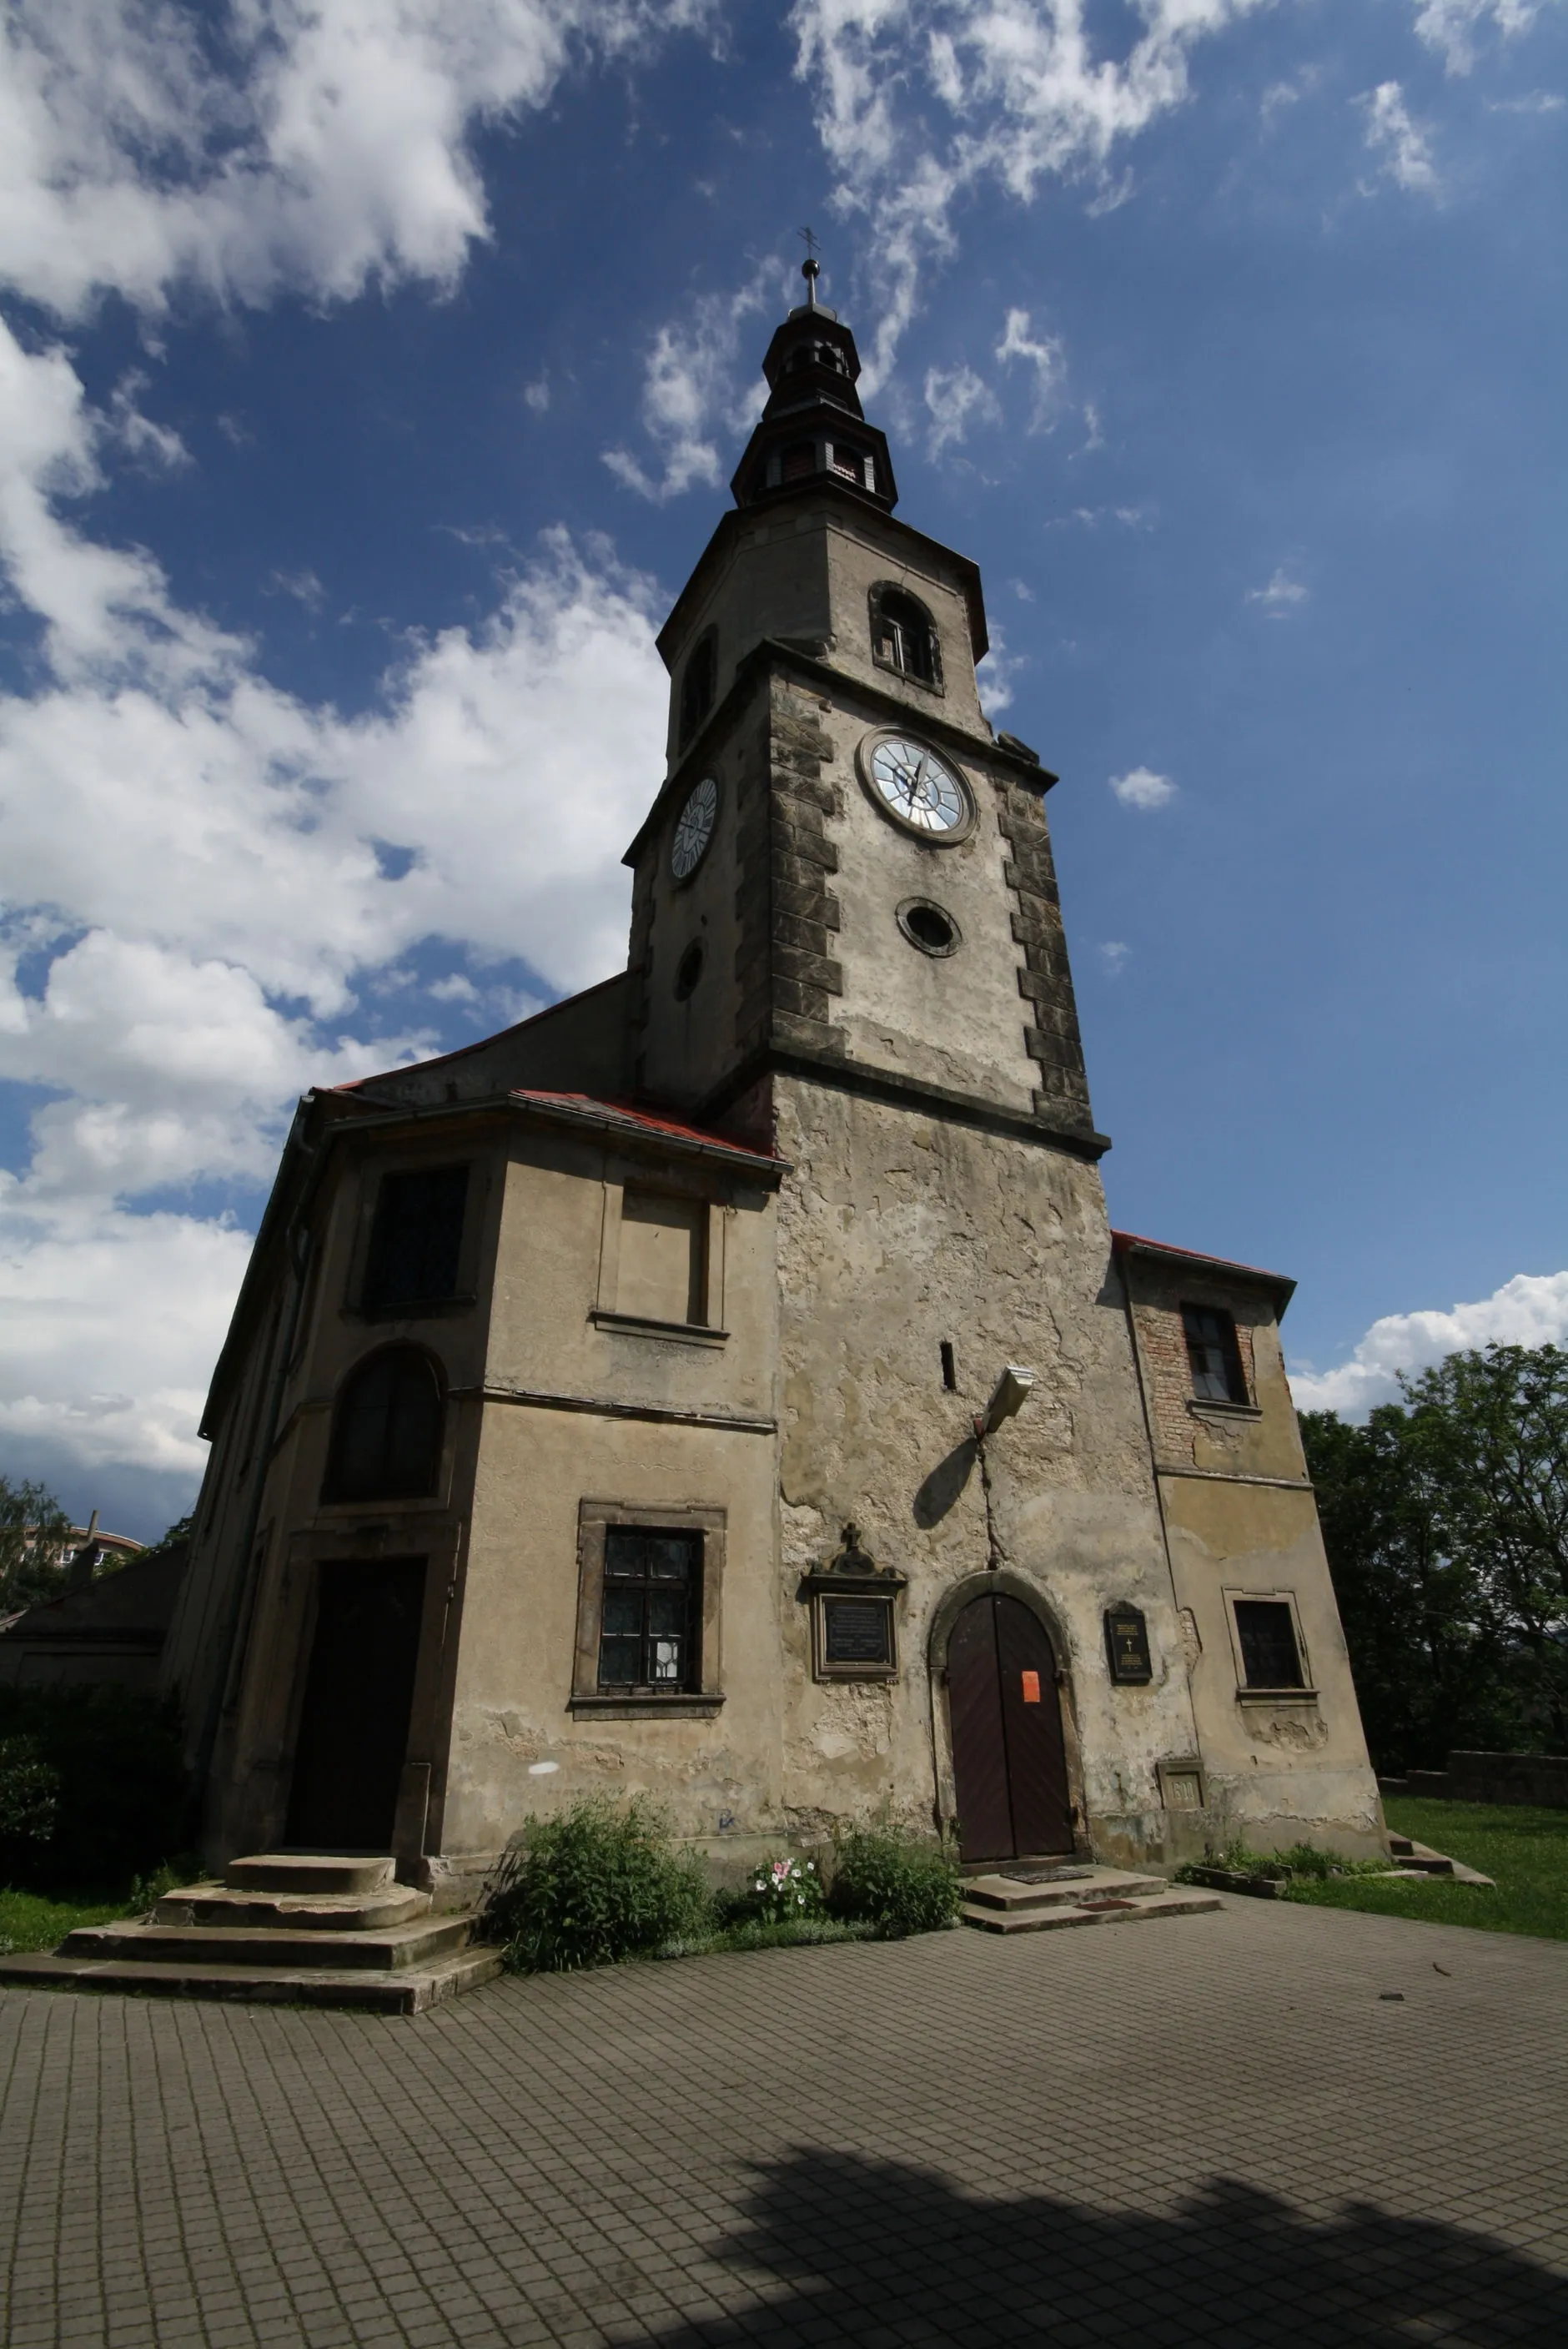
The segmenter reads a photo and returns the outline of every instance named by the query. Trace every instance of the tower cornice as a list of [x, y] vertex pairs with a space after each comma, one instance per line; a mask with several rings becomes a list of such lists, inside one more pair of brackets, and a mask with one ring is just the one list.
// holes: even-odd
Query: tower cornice
[[634, 867], [685, 785], [709, 761], [711, 742], [725, 734], [737, 706], [748, 696], [759, 674], [769, 669], [789, 672], [820, 692], [866, 703], [875, 716], [902, 728], [916, 723], [920, 733], [936, 740], [965, 761], [979, 760], [1006, 771], [1013, 781], [1042, 797], [1060, 780], [1033, 755], [1001, 737], [983, 738], [947, 719], [938, 709], [922, 709], [915, 719], [905, 699], [779, 638], [765, 637], [753, 647], [738, 667], [732, 685], [671, 770], [621, 862]]

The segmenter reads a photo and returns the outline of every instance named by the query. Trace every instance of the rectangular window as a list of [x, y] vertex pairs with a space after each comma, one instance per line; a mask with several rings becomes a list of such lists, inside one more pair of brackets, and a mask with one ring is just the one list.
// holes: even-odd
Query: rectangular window
[[441, 1301], [456, 1296], [469, 1172], [468, 1165], [404, 1170], [384, 1175], [379, 1185], [365, 1278], [363, 1302], [367, 1311]]
[[1187, 1304], [1181, 1308], [1194, 1393], [1195, 1398], [1245, 1405], [1250, 1400], [1243, 1369], [1234, 1320], [1231, 1314], [1222, 1309]]
[[676, 1693], [699, 1688], [698, 1626], [700, 1619], [702, 1534], [614, 1525], [606, 1528], [597, 1688], [603, 1693]]
[[1287, 1601], [1237, 1599], [1233, 1601], [1247, 1689], [1299, 1689], [1305, 1686], [1292, 1608]]
[[669, 1323], [699, 1324], [706, 1320], [707, 1203], [627, 1190], [623, 1198], [614, 1310], [625, 1316]]

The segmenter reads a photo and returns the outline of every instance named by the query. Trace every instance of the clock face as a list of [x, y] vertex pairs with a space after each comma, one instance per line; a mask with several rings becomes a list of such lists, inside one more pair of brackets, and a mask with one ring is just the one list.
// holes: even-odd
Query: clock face
[[890, 736], [878, 740], [866, 761], [876, 799], [901, 823], [930, 837], [940, 838], [966, 831], [972, 815], [967, 789], [936, 753], [916, 740]]
[[670, 859], [672, 874], [676, 881], [683, 881], [695, 872], [710, 843], [716, 825], [718, 808], [718, 787], [713, 777], [706, 777], [696, 783], [686, 799], [676, 823], [672, 840]]

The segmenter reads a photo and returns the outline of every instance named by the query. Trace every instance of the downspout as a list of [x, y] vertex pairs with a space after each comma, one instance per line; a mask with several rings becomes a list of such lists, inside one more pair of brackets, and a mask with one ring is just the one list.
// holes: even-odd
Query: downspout
[[[205, 1808], [209, 1778], [223, 1715], [234, 1700], [236, 1681], [243, 1650], [243, 1636], [253, 1605], [258, 1566], [253, 1555], [284, 1397], [294, 1356], [313, 1246], [312, 1233], [303, 1221], [296, 1221], [289, 1243], [294, 1275], [293, 1294], [273, 1376], [257, 1454], [257, 1464], [239, 1548], [241, 1563], [222, 1637], [222, 1669], [212, 1676], [193, 1766], [197, 1802]], [[296, 1144], [302, 1155], [314, 1158], [315, 1152]], [[302, 1197], [301, 1214], [308, 1202]]]

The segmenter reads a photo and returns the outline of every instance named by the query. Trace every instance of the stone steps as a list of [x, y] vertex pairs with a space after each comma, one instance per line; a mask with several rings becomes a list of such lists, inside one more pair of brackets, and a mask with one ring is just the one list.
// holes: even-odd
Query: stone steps
[[76, 1929], [60, 1946], [62, 1959], [109, 1959], [166, 1965], [185, 1962], [202, 1968], [219, 1965], [358, 1969], [393, 1971], [449, 1955], [467, 1945], [470, 1920], [460, 1916], [397, 1926], [388, 1930], [290, 1930], [277, 1927], [181, 1927], [130, 1921]]
[[430, 1894], [400, 1885], [364, 1894], [263, 1892], [231, 1889], [220, 1883], [201, 1883], [181, 1888], [160, 1899], [153, 1912], [154, 1921], [161, 1926], [268, 1929], [347, 1933], [384, 1930], [407, 1924], [430, 1913]]
[[960, 1921], [976, 1930], [1005, 1934], [1068, 1929], [1089, 1925], [1200, 1913], [1220, 1909], [1222, 1904], [1213, 1894], [1191, 1888], [1170, 1886], [1164, 1879], [1106, 1867], [1072, 1868], [1036, 1883], [998, 1872], [971, 1877], [965, 1883]]
[[490, 1980], [501, 1970], [500, 1952], [492, 1946], [476, 1945], [422, 1967], [382, 1972], [326, 1967], [263, 1967], [164, 1965], [107, 1959], [70, 1961], [57, 1954], [36, 1953], [0, 1960], [0, 1982], [132, 1994], [257, 2003], [302, 2004], [362, 2009], [387, 2014], [413, 2014]]
[[356, 2007], [387, 2013], [412, 2013], [492, 1978], [501, 1969], [499, 1949], [471, 1942], [475, 1912], [431, 1916], [430, 1896], [397, 1884], [393, 1860], [381, 1855], [259, 1854], [230, 1863], [222, 1882], [190, 1886], [161, 1899], [150, 1918], [76, 1929], [56, 1951], [0, 1958], [0, 1981], [162, 1996]]

